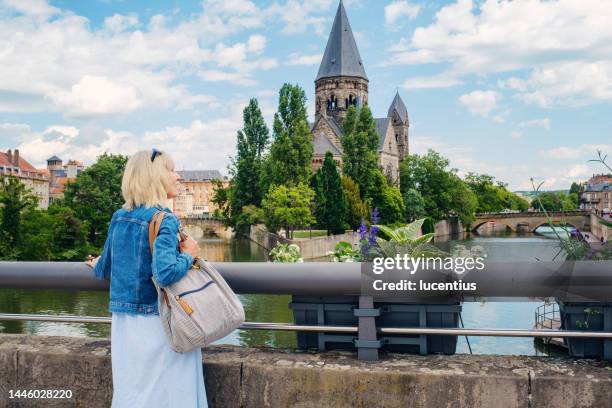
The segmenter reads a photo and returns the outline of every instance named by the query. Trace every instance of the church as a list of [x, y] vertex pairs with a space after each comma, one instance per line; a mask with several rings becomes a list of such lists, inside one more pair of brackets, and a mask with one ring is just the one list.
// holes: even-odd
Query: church
[[[314, 152], [312, 164], [313, 170], [321, 167], [327, 150], [332, 153], [337, 164], [341, 166], [342, 162], [341, 127], [349, 106], [353, 105], [357, 108], [368, 105], [368, 87], [369, 81], [342, 1], [340, 1], [332, 28], [315, 82], [315, 121], [311, 124]], [[399, 163], [409, 153], [408, 136], [409, 122], [407, 108], [397, 92], [388, 110], [387, 117], [374, 119], [379, 139], [378, 159], [379, 167], [389, 179], [399, 182]]]

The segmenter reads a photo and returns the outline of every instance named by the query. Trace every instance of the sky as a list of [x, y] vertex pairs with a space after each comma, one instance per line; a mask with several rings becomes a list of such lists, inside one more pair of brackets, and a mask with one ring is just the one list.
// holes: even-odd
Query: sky
[[[262, 0], [146, 1], [92, 0], [86, 1], [0, 0], [0, 151], [18, 148], [22, 156], [38, 167], [46, 167], [46, 159], [53, 155], [90, 164], [103, 152], [129, 154], [154, 147], [172, 154], [179, 170], [217, 169], [226, 174], [230, 156], [235, 154], [236, 133], [242, 124], [242, 108], [255, 96], [269, 125], [277, 107], [278, 91], [285, 82], [300, 84], [308, 98], [310, 121], [314, 112], [314, 82], [339, 0]], [[568, 189], [571, 182], [585, 180], [604, 169], [590, 160], [601, 150], [612, 155], [612, 2], [608, 0], [467, 0], [445, 1], [421, 0], [344, 0], [369, 81], [369, 103], [375, 117], [384, 117], [397, 89], [410, 112], [410, 153], [424, 153], [431, 148], [445, 155], [461, 175], [471, 172], [491, 174], [514, 190], [531, 190], [530, 178], [544, 182], [543, 189]]]

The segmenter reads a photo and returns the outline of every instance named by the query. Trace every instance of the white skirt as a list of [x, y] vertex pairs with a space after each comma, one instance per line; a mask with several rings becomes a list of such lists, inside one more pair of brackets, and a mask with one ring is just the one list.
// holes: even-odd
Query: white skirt
[[155, 408], [208, 408], [203, 377], [202, 350], [198, 348], [190, 352], [180, 353], [173, 351], [167, 341], [158, 315], [144, 315], [112, 312], [111, 351], [113, 389], [112, 408], [136, 408], [140, 407]]

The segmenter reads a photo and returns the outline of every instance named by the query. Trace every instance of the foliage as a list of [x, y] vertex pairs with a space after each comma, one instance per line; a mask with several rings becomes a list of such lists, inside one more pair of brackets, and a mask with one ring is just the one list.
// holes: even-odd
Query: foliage
[[542, 192], [532, 201], [531, 206], [540, 211], [544, 211], [545, 208], [548, 211], [571, 211], [577, 209], [577, 196], [573, 197], [567, 193], [561, 192]]
[[48, 210], [32, 209], [25, 212], [20, 226], [20, 239], [17, 245], [19, 260], [36, 261], [80, 261], [86, 258], [89, 251], [89, 246], [87, 242], [85, 225], [77, 218], [71, 209], [54, 203]]
[[379, 138], [373, 118], [369, 107], [363, 106], [357, 111], [354, 106], [350, 106], [343, 122], [341, 143], [343, 148], [343, 173], [356, 182], [360, 190], [360, 197], [363, 198], [367, 196], [370, 189], [372, 187], [374, 171], [378, 169], [378, 154]]
[[431, 243], [435, 234], [431, 233], [422, 235], [421, 230], [425, 219], [419, 219], [405, 226], [395, 229], [390, 228], [382, 225], [378, 225], [380, 232], [389, 238], [388, 240], [378, 236], [376, 240], [376, 244], [369, 251], [371, 256], [376, 257], [394, 257], [398, 254], [402, 255], [405, 254], [413, 258], [434, 258], [442, 256], [446, 254]]
[[580, 187], [578, 183], [574, 182], [571, 185], [569, 192], [570, 196], [571, 194], [575, 194], [578, 195], [580, 190]]
[[327, 254], [331, 256], [333, 262], [359, 262], [361, 258], [360, 250], [354, 249], [351, 243], [344, 241], [340, 241], [342, 242], [337, 243], [334, 251], [329, 251]]
[[108, 228], [113, 212], [124, 204], [121, 189], [122, 176], [127, 162], [127, 156], [109, 154], [105, 153], [91, 166], [80, 173], [75, 182], [68, 183], [64, 194], [63, 205], [71, 208], [78, 219], [85, 223], [88, 241], [97, 248], [101, 248], [105, 241]]
[[9, 258], [15, 255], [14, 251], [15, 245], [19, 242], [20, 224], [23, 213], [36, 207], [38, 203], [38, 199], [17, 177], [10, 175], [4, 175], [0, 177], [0, 231], [2, 231], [2, 240], [3, 244], [0, 247], [0, 258]]
[[304, 91], [298, 85], [284, 84], [280, 91], [278, 110], [274, 117], [273, 132], [274, 140], [271, 146], [269, 155], [265, 164], [265, 176], [264, 186], [279, 185], [285, 185], [294, 186], [300, 183], [308, 183], [311, 173], [311, 163], [313, 155], [313, 149], [310, 131], [307, 121], [306, 97]]
[[263, 170], [263, 155], [267, 147], [269, 137], [269, 133], [259, 107], [257, 100], [253, 98], [243, 112], [243, 129], [238, 131], [236, 148], [237, 153], [228, 170], [232, 176], [231, 196], [228, 197], [229, 205], [228, 224], [238, 232], [242, 232], [251, 225], [247, 222], [251, 217], [242, 213], [243, 209], [248, 206], [260, 206], [264, 194], [262, 182]]
[[370, 202], [372, 207], [378, 208], [382, 224], [392, 224], [398, 222], [403, 222], [405, 218], [405, 207], [403, 198], [399, 189], [388, 185], [385, 177], [379, 169], [374, 169], [371, 177], [372, 183], [367, 197]]
[[0, 188], [0, 219], [2, 220], [0, 232], [0, 259], [5, 260], [34, 261], [51, 261], [72, 260], [77, 261], [85, 259], [90, 248], [87, 242], [85, 225], [77, 218], [71, 209], [57, 204], [52, 204], [48, 210], [36, 208], [37, 200], [20, 180], [13, 176], [5, 176], [1, 179]]
[[403, 195], [404, 202], [405, 208], [405, 217], [406, 221], [411, 222], [425, 215], [425, 203], [423, 198], [417, 189], [409, 188]]
[[292, 263], [303, 262], [303, 260], [300, 256], [300, 250], [298, 246], [294, 244], [279, 244], [271, 250], [269, 254], [273, 261], [279, 263]]
[[464, 181], [457, 176], [456, 169], [448, 169], [449, 161], [433, 150], [429, 150], [427, 154], [422, 156], [416, 155], [410, 155], [405, 158], [400, 165], [400, 189], [404, 194], [411, 189], [417, 190], [421, 195], [424, 202], [425, 214], [432, 218], [434, 223], [451, 215], [458, 215], [466, 227], [471, 223], [479, 202], [476, 196], [469, 188]]
[[478, 206], [475, 212], [482, 213], [499, 212], [505, 209], [525, 211], [529, 208], [529, 203], [519, 196], [507, 190], [507, 185], [501, 182], [496, 182], [494, 177], [489, 175], [483, 174], [468, 173], [465, 178], [465, 182], [476, 195], [478, 202]]
[[267, 228], [273, 232], [278, 232], [281, 227], [285, 229], [287, 238], [291, 239], [293, 235], [293, 231], [298, 227], [309, 226], [315, 221], [311, 213], [310, 204], [314, 196], [314, 192], [306, 185], [301, 183], [294, 187], [288, 187], [284, 185], [278, 186], [272, 186], [262, 202], [264, 221]]
[[233, 192], [233, 186], [231, 182], [228, 186], [224, 186], [223, 180], [213, 179], [211, 183], [213, 187], [213, 195], [211, 201], [218, 207], [215, 211], [215, 216], [223, 219], [225, 226], [231, 226], [232, 223], [231, 218], [231, 209], [230, 205]]
[[360, 194], [359, 187], [349, 176], [342, 176], [341, 181], [344, 194], [347, 200], [347, 212], [346, 219], [351, 229], [355, 230], [359, 228], [362, 219], [368, 218], [370, 211], [366, 202], [361, 199]]
[[239, 231], [248, 232], [249, 226], [262, 223], [264, 219], [264, 213], [262, 209], [253, 205], [248, 205], [243, 207], [239, 214], [235, 218], [235, 231]]
[[332, 153], [328, 151], [326, 153], [322, 168], [318, 170], [313, 178], [313, 188], [315, 192], [315, 213], [318, 225], [327, 230], [328, 235], [342, 233], [346, 230], [347, 224], [346, 220], [347, 216], [347, 202], [345, 194], [343, 190], [340, 176], [337, 170], [336, 165]]

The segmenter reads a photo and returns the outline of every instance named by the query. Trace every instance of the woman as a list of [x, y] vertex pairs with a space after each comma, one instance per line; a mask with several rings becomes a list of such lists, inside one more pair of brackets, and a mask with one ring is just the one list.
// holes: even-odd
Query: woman
[[[110, 279], [110, 296], [109, 309], [112, 314], [111, 339], [111, 352], [113, 384], [112, 408], [159, 407], [196, 408], [207, 407], [202, 368], [202, 352], [199, 348], [187, 353], [177, 353], [172, 350], [165, 336], [157, 307], [157, 293], [151, 279], [153, 275], [163, 288], [179, 280], [186, 274], [199, 251], [197, 243], [192, 238], [180, 243], [177, 235], [179, 224], [177, 217], [164, 205], [168, 199], [178, 196], [180, 190], [179, 177], [174, 170], [174, 163], [168, 154], [154, 149], [150, 151], [139, 151], [128, 160], [122, 181], [122, 194], [126, 204], [113, 214], [104, 248], [101, 256], [89, 262], [98, 279]], [[167, 213], [162, 222], [152, 255], [149, 248], [148, 225], [155, 211], [163, 211]]]

